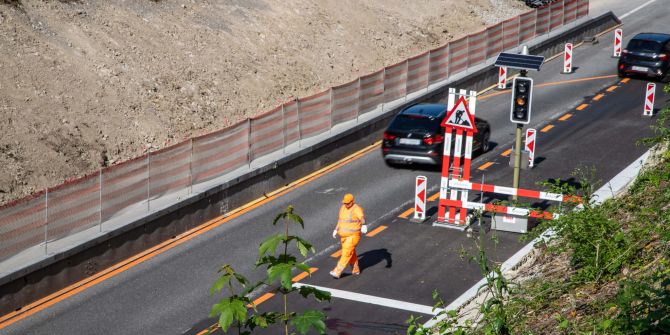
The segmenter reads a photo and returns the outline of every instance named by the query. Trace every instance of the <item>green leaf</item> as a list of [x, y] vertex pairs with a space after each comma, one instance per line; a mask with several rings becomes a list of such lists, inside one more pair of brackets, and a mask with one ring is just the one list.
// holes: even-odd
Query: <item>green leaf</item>
[[299, 251], [302, 256], [305, 257], [308, 255], [309, 250], [307, 246], [299, 240], [296, 243]]
[[302, 218], [296, 214], [291, 213], [287, 213], [286, 218], [298, 224], [300, 224], [303, 229], [304, 229], [304, 223]]
[[210, 290], [210, 295], [214, 295], [216, 293], [221, 291], [225, 285], [229, 283], [232, 276], [229, 274], [224, 274], [218, 279], [216, 281], [213, 285]]
[[311, 293], [317, 301], [330, 301], [331, 299], [331, 293], [326, 291], [320, 290], [310, 286], [300, 286], [299, 290], [299, 294], [305, 298], [307, 298]]
[[282, 234], [277, 234], [279, 235], [274, 235], [269, 237], [263, 242], [261, 244], [259, 248], [259, 256], [262, 256], [268, 254], [271, 250], [271, 254], [274, 255], [276, 254], [276, 249], [279, 243], [284, 239], [284, 235]]
[[271, 283], [275, 281], [278, 277], [280, 279], [282, 287], [285, 289], [290, 289], [292, 286], [291, 278], [292, 280], [291, 272], [293, 268], [293, 264], [287, 263], [279, 263], [269, 267], [267, 271], [268, 275], [268, 281]]
[[223, 299], [212, 307], [212, 311], [210, 313], [210, 318], [219, 314], [219, 324], [224, 331], [227, 331], [235, 320], [242, 322], [246, 322], [247, 310], [244, 300], [234, 297], [233, 297]]
[[321, 334], [325, 334], [325, 314], [319, 311], [313, 310], [309, 310], [302, 314], [298, 314], [291, 320], [291, 324], [302, 334], [306, 334], [309, 330], [313, 328]]

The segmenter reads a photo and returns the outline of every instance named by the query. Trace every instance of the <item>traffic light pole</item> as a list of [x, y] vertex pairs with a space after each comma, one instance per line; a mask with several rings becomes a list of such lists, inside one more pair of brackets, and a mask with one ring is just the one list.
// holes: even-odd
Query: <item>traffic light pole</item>
[[[516, 128], [516, 137], [515, 150], [514, 165], [513, 184], [513, 188], [519, 188], [520, 173], [521, 157], [521, 143], [523, 124], [517, 123]], [[521, 69], [519, 77], [526, 77], [527, 71]], [[513, 201], [517, 201], [519, 197], [515, 194], [513, 197]]]

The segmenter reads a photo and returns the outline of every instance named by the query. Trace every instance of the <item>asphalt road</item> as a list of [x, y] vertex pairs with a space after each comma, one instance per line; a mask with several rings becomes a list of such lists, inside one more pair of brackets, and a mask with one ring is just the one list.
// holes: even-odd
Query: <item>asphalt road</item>
[[[318, 271], [300, 282], [419, 305], [432, 305], [431, 292], [436, 288], [449, 303], [481, 278], [477, 265], [463, 261], [459, 256], [461, 248], [472, 249], [473, 243], [463, 232], [410, 222], [398, 216], [412, 206], [414, 177], [420, 174], [428, 176], [430, 196], [437, 192], [439, 171], [414, 168], [391, 169], [384, 165], [378, 148], [370, 152], [284, 195], [241, 215], [210, 231], [150, 259], [2, 330], [4, 334], [197, 334], [216, 321], [206, 317], [216, 298], [209, 295], [209, 288], [216, 278], [218, 266], [227, 263], [254, 280], [260, 279], [264, 273], [254, 267], [258, 246], [265, 237], [279, 231], [270, 224], [277, 213], [291, 204], [307, 223], [304, 231], [292, 230], [313, 243], [318, 251], [307, 262]], [[638, 80], [622, 81], [615, 77], [615, 59], [610, 57], [612, 33], [603, 36], [599, 44], [578, 46], [574, 52], [576, 70], [574, 74], [560, 75], [561, 58], [545, 64], [540, 72], [530, 74], [535, 83], [532, 127], [540, 130], [551, 124], [551, 130], [538, 133], [537, 168], [522, 173], [521, 187], [537, 189], [536, 182], [553, 178], [568, 180], [576, 167], [594, 167], [600, 184], [610, 179], [648, 149], [635, 143], [651, 134], [649, 127], [657, 118], [641, 117], [645, 82]], [[336, 298], [332, 302], [318, 304], [291, 297], [291, 309], [317, 308], [326, 311], [328, 331], [334, 334], [386, 334], [405, 333], [404, 322], [413, 311]], [[364, 238], [359, 246], [363, 275], [335, 280], [327, 275], [337, 260], [330, 255], [339, 249], [331, 235], [342, 194], [352, 192], [364, 208], [371, 227], [387, 226], [385, 230], [373, 237]], [[514, 127], [509, 121], [509, 93], [491, 91], [479, 98], [476, 114], [492, 123], [492, 139], [496, 144], [492, 151], [473, 159], [471, 180], [506, 186], [512, 185], [512, 172], [501, 154], [512, 146]], [[670, 9], [658, 0], [624, 18], [624, 41], [640, 31], [670, 31]], [[499, 244], [489, 246], [489, 255], [501, 262], [522, 247], [516, 234], [498, 232]], [[617, 2], [617, 14], [621, 15], [648, 1]], [[281, 301], [275, 296], [258, 306], [262, 309], [277, 309]], [[655, 102], [657, 107], [670, 106], [669, 97], [660, 94]], [[436, 202], [430, 202], [428, 212], [434, 216]], [[494, 163], [485, 169], [477, 169], [488, 162]]]

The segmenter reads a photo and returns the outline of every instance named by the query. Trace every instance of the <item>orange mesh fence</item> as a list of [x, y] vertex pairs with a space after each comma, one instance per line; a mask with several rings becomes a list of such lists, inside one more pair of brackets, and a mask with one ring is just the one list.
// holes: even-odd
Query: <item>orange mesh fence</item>
[[48, 231], [47, 236], [48, 240], [54, 240], [91, 227], [100, 224], [100, 173], [95, 174], [70, 182], [61, 185], [55, 188], [48, 190], [47, 215]]
[[253, 160], [268, 153], [284, 148], [284, 122], [282, 112], [282, 105], [276, 108], [259, 116], [252, 118], [250, 122], [250, 159]]
[[550, 8], [550, 15], [549, 30], [553, 30], [563, 25], [564, 5], [563, 1], [559, 1], [551, 3]]
[[300, 132], [301, 138], [305, 138], [317, 135], [330, 129], [331, 123], [330, 96], [332, 90], [329, 89], [325, 91], [305, 98], [298, 99], [298, 112], [300, 127]]
[[212, 179], [232, 171], [248, 163], [249, 141], [248, 142], [249, 128], [249, 123], [247, 120], [219, 131], [197, 137], [193, 139], [192, 167], [194, 184], [200, 182]]
[[464, 37], [454, 41], [449, 42], [449, 70], [451, 75], [461, 72], [467, 68], [467, 62], [468, 58], [467, 51], [468, 44], [467, 43], [467, 37]]
[[519, 39], [519, 43], [525, 42], [535, 37], [535, 33], [536, 15], [537, 11], [533, 10], [527, 12], [520, 15]]
[[429, 51], [419, 55], [408, 59], [407, 87], [406, 89], [407, 93], [411, 93], [427, 88], [428, 84], [429, 74]]
[[332, 88], [332, 123], [334, 125], [351, 120], [356, 119], [359, 109], [359, 78], [346, 84], [338, 86]]
[[0, 210], [0, 260], [3, 260], [21, 251], [44, 242], [45, 238], [44, 227], [46, 223], [46, 199], [45, 192], [40, 192], [28, 198], [6, 204]]
[[407, 62], [406, 60], [394, 65], [389, 66], [384, 69], [384, 102], [390, 102], [406, 96], [407, 74]]
[[472, 66], [477, 65], [483, 63], [486, 59], [487, 50], [486, 46], [487, 38], [487, 34], [485, 30], [475, 33], [468, 36], [468, 66]]
[[148, 166], [148, 153], [132, 160], [121, 163], [103, 170], [102, 175], [102, 219], [104, 222], [131, 205], [148, 200], [148, 177], [149, 173]]
[[360, 114], [363, 114], [372, 110], [376, 109], [379, 104], [383, 103], [384, 85], [384, 70], [379, 70], [380, 71], [361, 77], [360, 96]]
[[448, 44], [437, 48], [430, 51], [429, 79], [430, 84], [440, 81], [444, 80], [449, 76], [448, 67]]

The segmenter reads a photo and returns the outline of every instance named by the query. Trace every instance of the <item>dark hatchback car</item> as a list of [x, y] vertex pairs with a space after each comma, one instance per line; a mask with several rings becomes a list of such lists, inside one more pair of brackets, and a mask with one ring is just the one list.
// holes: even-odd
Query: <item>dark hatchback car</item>
[[670, 76], [670, 35], [658, 33], [641, 33], [634, 36], [629, 42], [623, 51], [618, 63], [618, 75], [621, 77], [632, 75], [640, 75], [668, 80]]
[[[409, 164], [413, 163], [435, 165], [442, 165], [442, 159], [444, 136], [444, 131], [441, 124], [447, 112], [447, 106], [443, 104], [418, 104], [403, 109], [392, 121], [384, 133], [382, 145], [382, 154], [386, 163], [390, 165], [399, 164]], [[490, 149], [490, 125], [485, 121], [475, 117], [475, 124], [478, 131], [473, 137], [473, 151], [485, 152]]]

